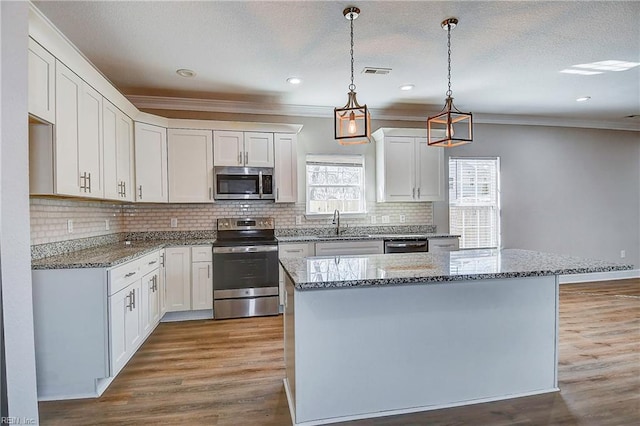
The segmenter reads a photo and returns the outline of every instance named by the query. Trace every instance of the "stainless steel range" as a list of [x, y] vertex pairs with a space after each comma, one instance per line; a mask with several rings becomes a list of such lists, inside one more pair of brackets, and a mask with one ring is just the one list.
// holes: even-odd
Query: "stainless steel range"
[[213, 282], [214, 318], [218, 319], [270, 315], [277, 315], [279, 306], [278, 245], [274, 232], [274, 218], [223, 218], [217, 220], [217, 238], [213, 245], [213, 267], [214, 271]]

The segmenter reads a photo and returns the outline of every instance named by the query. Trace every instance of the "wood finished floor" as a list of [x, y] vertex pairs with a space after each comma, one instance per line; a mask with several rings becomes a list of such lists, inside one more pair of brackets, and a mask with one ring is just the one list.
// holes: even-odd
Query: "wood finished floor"
[[[39, 403], [41, 425], [254, 425], [277, 426], [291, 424], [282, 380], [284, 376], [282, 332], [282, 316], [220, 321], [198, 321], [160, 324], [100, 399]], [[559, 382], [561, 392], [497, 402], [398, 416], [341, 423], [350, 426], [431, 425], [573, 425], [616, 426], [640, 424], [640, 279], [563, 285], [560, 289], [560, 333]]]

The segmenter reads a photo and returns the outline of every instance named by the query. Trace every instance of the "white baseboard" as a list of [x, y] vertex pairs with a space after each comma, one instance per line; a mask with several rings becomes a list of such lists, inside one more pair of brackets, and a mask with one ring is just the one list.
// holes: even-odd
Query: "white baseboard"
[[615, 271], [607, 272], [603, 272], [584, 274], [560, 275], [559, 278], [559, 284], [565, 284], [599, 281], [618, 280], [636, 278], [640, 278], [640, 269], [636, 269], [634, 270]]
[[168, 312], [162, 317], [161, 322], [170, 322], [183, 321], [194, 320], [209, 319], [213, 319], [213, 309], [204, 309], [206, 310], [186, 311], [172, 312]]

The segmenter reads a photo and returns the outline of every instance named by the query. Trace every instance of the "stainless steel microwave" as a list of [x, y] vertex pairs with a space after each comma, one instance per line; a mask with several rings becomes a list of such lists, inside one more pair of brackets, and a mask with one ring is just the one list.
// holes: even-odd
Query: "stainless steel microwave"
[[275, 200], [273, 168], [232, 167], [214, 167], [214, 198], [218, 200], [247, 200], [251, 199], [262, 200]]

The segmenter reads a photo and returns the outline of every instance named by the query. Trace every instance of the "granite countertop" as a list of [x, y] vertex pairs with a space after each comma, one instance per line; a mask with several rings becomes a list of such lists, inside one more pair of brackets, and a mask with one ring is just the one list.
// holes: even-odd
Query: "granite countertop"
[[362, 234], [342, 235], [338, 236], [332, 235], [313, 235], [291, 236], [278, 236], [277, 238], [280, 243], [316, 242], [343, 241], [366, 240], [400, 239], [408, 240], [417, 239], [448, 238], [458, 238], [460, 235], [455, 235], [443, 233], [418, 233], [392, 234], [386, 233], [384, 234]]
[[503, 250], [467, 250], [450, 252], [397, 254], [295, 258], [286, 258], [280, 259], [281, 264], [293, 281], [296, 290], [305, 290], [346, 287], [362, 287], [470, 280], [574, 274], [626, 270], [633, 269], [632, 265], [623, 265], [602, 261], [517, 249], [505, 249]]
[[32, 260], [32, 270], [47, 269], [65, 269], [88, 268], [109, 268], [130, 261], [157, 250], [167, 247], [187, 245], [205, 245], [212, 244], [215, 239], [181, 239], [179, 240], [155, 240], [133, 241], [128, 245], [123, 242], [102, 245], [97, 247], [81, 250], [59, 255]]

